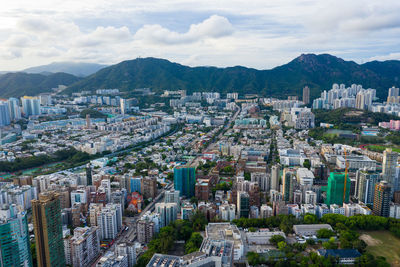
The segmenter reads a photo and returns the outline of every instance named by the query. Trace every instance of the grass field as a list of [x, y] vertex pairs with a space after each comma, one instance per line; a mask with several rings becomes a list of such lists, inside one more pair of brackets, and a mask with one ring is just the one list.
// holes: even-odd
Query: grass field
[[393, 236], [390, 232], [386, 231], [370, 231], [366, 232], [362, 232], [360, 238], [365, 241], [368, 245], [367, 250], [370, 253], [375, 256], [382, 256], [386, 258], [387, 262], [391, 264], [391, 266], [400, 266], [400, 239]]
[[[380, 145], [369, 145], [365, 147], [367, 148], [367, 149], [371, 151], [379, 152], [383, 152], [387, 147], [388, 146]], [[400, 153], [400, 148], [392, 147], [391, 147], [393, 151], [393, 152], [397, 152]]]

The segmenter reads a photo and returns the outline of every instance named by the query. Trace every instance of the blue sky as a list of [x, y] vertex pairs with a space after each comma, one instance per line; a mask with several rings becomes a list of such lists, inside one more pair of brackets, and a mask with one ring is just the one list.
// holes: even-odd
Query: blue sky
[[223, 0], [182, 1], [174, 0], [143, 1], [107, 0], [68, 0], [21, 0], [4, 2], [0, 11], [0, 64], [2, 70], [18, 70], [28, 67], [59, 61], [91, 62], [107, 64], [117, 63], [124, 60], [150, 56], [163, 58], [191, 66], [210, 65], [221, 67], [239, 65], [261, 69], [268, 69], [286, 63], [302, 53], [328, 53], [360, 63], [372, 60], [400, 59], [400, 1], [390, 0], [372, 1], [368, 0], [336, 1], [301, 0], [297, 1], [282, 0], [278, 1], [256, 0], [249, 1]]

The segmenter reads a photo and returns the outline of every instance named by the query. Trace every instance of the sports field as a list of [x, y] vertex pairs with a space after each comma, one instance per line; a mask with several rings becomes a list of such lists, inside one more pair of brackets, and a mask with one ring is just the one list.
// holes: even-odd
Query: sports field
[[400, 239], [397, 238], [388, 231], [370, 231], [366, 232], [362, 232], [360, 238], [366, 242], [368, 246], [366, 250], [375, 256], [382, 256], [386, 258], [387, 262], [391, 264], [391, 266], [400, 266]]
[[[387, 147], [388, 146], [380, 145], [369, 145], [365, 147], [368, 148], [366, 149], [373, 151], [379, 152], [383, 152]], [[393, 152], [397, 152], [400, 153], [400, 148], [395, 147], [391, 147], [393, 151]]]

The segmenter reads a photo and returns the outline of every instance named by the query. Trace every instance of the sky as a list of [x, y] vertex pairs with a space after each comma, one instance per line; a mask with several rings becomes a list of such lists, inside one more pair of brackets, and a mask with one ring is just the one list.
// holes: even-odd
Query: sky
[[286, 63], [303, 53], [327, 53], [359, 63], [375, 60], [400, 59], [400, 0], [382, 0], [378, 1], [364, 0], [297, 0], [249, 0], [245, 1], [229, 0], [83, 0], [15, 0], [2, 2], [0, 12], [0, 70], [21, 70], [28, 67], [62, 61], [85, 62], [111, 64], [139, 57], [156, 57], [191, 66], [217, 66], [222, 67], [239, 65], [260, 69], [269, 69]]

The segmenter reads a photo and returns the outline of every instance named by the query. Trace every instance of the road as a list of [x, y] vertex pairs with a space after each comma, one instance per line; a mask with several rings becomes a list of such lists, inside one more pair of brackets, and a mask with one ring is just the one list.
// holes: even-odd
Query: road
[[[173, 186], [173, 182], [161, 190], [158, 196], [150, 203], [143, 209], [141, 213], [133, 217], [124, 217], [124, 223], [129, 227], [127, 231], [123, 231], [118, 235], [114, 241], [114, 244], [106, 251], [113, 251], [115, 247], [115, 244], [126, 242], [133, 242], [137, 239], [136, 228], [136, 222], [141, 219], [142, 216], [148, 211], [153, 211], [155, 207], [155, 204], [163, 200], [165, 191], [170, 190]], [[209, 144], [205, 150], [205, 151], [209, 151], [218, 141], [226, 131], [231, 127], [231, 123], [236, 119], [241, 110], [238, 106], [236, 113], [230, 119], [218, 136], [215, 138], [215, 142]], [[198, 162], [201, 158], [202, 154], [200, 154], [194, 159], [193, 163]], [[94, 263], [96, 263], [106, 252], [104, 250]], [[91, 265], [94, 266], [96, 265]]]
[[[206, 152], [211, 151], [214, 147], [217, 142], [221, 139], [223, 135], [231, 126], [232, 122], [234, 122], [239, 114], [241, 110], [241, 109], [238, 105], [236, 113], [229, 119], [228, 123], [226, 123], [219, 135], [215, 138], [216, 141], [209, 144], [204, 150]], [[188, 162], [188, 165], [194, 166], [198, 166], [199, 162], [201, 159], [202, 154], [199, 154], [201, 155], [197, 157], [190, 162]]]

